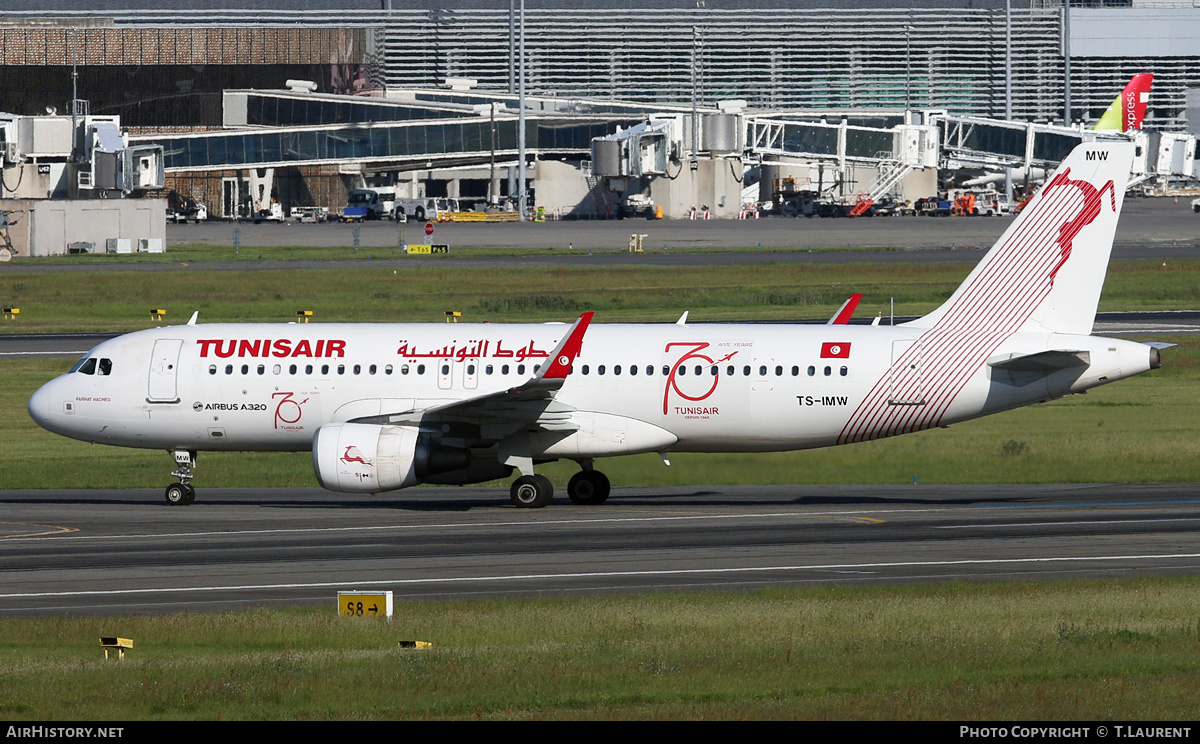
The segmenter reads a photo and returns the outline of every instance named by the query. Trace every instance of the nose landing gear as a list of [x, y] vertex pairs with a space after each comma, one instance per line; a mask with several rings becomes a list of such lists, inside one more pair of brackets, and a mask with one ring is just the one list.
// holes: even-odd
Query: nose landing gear
[[165, 491], [165, 499], [168, 504], [175, 506], [185, 506], [193, 503], [196, 493], [194, 487], [189, 484], [193, 477], [192, 472], [196, 462], [196, 453], [184, 450], [174, 450], [172, 453], [179, 468], [170, 474], [180, 479], [179, 482], [171, 484]]

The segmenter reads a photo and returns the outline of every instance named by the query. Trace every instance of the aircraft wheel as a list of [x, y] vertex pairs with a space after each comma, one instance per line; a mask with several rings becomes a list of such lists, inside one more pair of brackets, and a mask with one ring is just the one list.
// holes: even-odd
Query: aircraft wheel
[[195, 489], [190, 484], [174, 483], [167, 488], [165, 492], [165, 498], [168, 504], [175, 506], [184, 506], [192, 504], [195, 498]]
[[549, 504], [553, 496], [553, 486], [545, 476], [540, 475], [520, 476], [513, 483], [510, 490], [510, 497], [513, 504], [519, 508], [540, 508]]
[[581, 471], [575, 474], [570, 480], [567, 487], [568, 495], [574, 503], [582, 505], [595, 505], [603, 503], [608, 497], [610, 492], [610, 481], [604, 474], [598, 471]]

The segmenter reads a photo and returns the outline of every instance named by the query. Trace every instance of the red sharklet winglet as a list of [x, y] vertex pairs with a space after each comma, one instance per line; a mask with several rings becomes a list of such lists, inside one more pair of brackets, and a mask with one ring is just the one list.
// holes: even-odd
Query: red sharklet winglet
[[831, 325], [837, 325], [848, 324], [850, 319], [854, 312], [862, 297], [862, 293], [853, 293], [826, 324]]
[[581, 349], [584, 334], [590, 323], [594, 314], [593, 312], [584, 312], [550, 356], [551, 360], [540, 375], [540, 379], [546, 380], [565, 379], [574, 361]]

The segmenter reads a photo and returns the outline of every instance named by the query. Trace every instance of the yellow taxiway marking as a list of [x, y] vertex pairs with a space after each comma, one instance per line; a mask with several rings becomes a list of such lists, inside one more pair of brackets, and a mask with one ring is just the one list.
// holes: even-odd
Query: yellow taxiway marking
[[857, 517], [849, 516], [847, 517], [839, 517], [842, 518], [864, 522], [870, 524], [882, 524], [886, 522], [886, 520], [877, 518], [865, 517]]
[[77, 528], [16, 522], [0, 522], [0, 526], [9, 526], [24, 527], [41, 531], [6, 534], [0, 534], [0, 539], [21, 538], [54, 535], [59, 535], [78, 531]]

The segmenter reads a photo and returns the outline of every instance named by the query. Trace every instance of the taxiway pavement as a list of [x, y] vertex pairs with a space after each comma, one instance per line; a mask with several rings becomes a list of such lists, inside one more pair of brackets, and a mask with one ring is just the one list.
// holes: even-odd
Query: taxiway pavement
[[152, 489], [0, 491], [0, 615], [118, 615], [328, 603], [332, 610], [338, 590], [392, 590], [398, 600], [483, 597], [544, 596], [710, 589], [746, 590], [764, 586], [948, 581], [1045, 580], [1097, 577], [1200, 575], [1200, 483], [1167, 484], [726, 486], [616, 489], [608, 503], [598, 507], [578, 507], [561, 498], [544, 510], [513, 509], [503, 488], [419, 488], [384, 497], [350, 497], [317, 489], [202, 489], [193, 507], [170, 507]]

